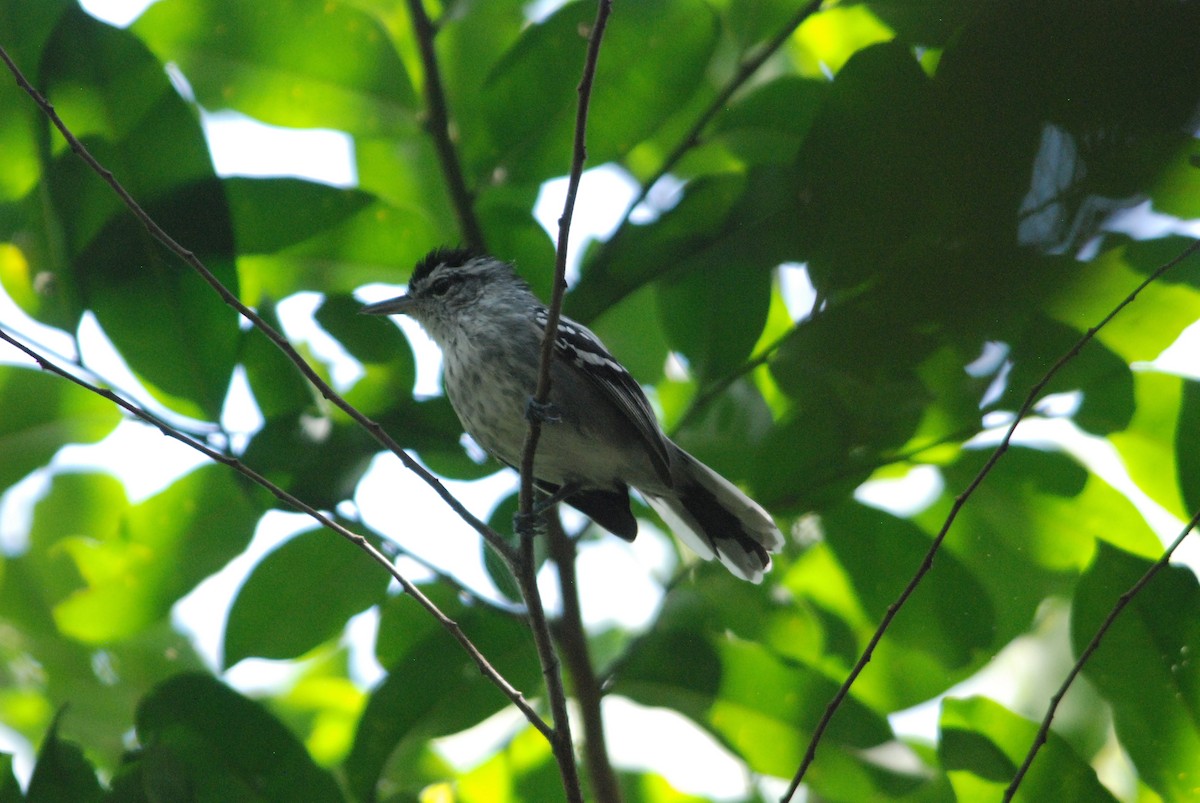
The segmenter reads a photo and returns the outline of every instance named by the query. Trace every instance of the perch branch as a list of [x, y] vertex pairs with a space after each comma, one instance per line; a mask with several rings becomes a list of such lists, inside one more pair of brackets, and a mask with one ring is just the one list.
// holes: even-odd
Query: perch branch
[[[611, 0], [599, 0], [596, 17], [589, 34], [584, 67], [579, 85], [572, 160], [566, 198], [559, 224], [552, 296], [541, 348], [538, 379], [533, 399], [543, 407], [549, 398], [554, 347], [565, 287], [566, 255], [572, 217], [586, 154], [586, 130], [588, 110], [601, 43], [611, 9]], [[557, 737], [552, 743], [568, 799], [583, 801], [566, 706], [566, 698], [560, 667], [536, 585], [532, 526], [521, 533], [519, 576], [529, 610], [531, 623], [545, 679]], [[532, 521], [534, 506], [534, 459], [541, 432], [541, 422], [535, 417], [531, 417], [520, 466], [519, 516], [522, 521]]]
[[608, 754], [601, 708], [602, 686], [594, 670], [583, 624], [575, 561], [577, 556], [576, 543], [564, 530], [558, 517], [548, 517], [548, 535], [549, 553], [557, 568], [562, 608], [561, 620], [557, 632], [561, 653], [571, 679], [583, 726], [583, 754], [594, 799], [602, 803], [620, 803], [622, 798], [619, 785]]

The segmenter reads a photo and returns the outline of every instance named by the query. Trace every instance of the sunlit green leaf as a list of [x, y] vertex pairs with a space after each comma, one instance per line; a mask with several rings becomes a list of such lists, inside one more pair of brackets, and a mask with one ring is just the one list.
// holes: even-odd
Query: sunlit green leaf
[[[949, 698], [942, 702], [940, 759], [961, 799], [970, 799], [989, 790], [992, 795], [1002, 795], [1034, 741], [1038, 725], [1012, 713], [997, 703], [982, 697], [964, 699]], [[1013, 799], [1019, 801], [1056, 801], [1086, 803], [1117, 800], [1097, 779], [1095, 770], [1071, 749], [1061, 736], [1051, 732]]]
[[296, 127], [325, 127], [367, 134], [412, 130], [415, 114], [415, 98], [408, 74], [384, 31], [376, 21], [349, 2], [308, 3], [297, 0], [268, 0], [251, 4], [218, 0], [199, 3], [174, 0], [154, 4], [133, 27], [163, 61], [178, 64], [201, 104], [208, 108], [233, 108], [268, 123]]
[[[716, 39], [716, 19], [707, 4], [693, 0], [650, 0], [633, 4], [614, 15], [605, 34], [603, 58], [599, 61], [590, 113], [588, 152], [594, 163], [602, 163], [623, 154], [652, 132], [699, 87]], [[582, 69], [586, 40], [579, 32], [591, 26], [596, 10], [588, 3], [570, 3], [541, 24], [530, 26], [494, 68], [484, 89], [490, 132], [497, 151], [492, 162], [514, 180], [539, 180], [567, 173], [576, 105], [575, 87]], [[637, 63], [638, 70], [629, 70], [627, 65]]]
[[[1116, 731], [1142, 779], [1165, 799], [1180, 799], [1193, 795], [1200, 782], [1200, 675], [1193, 657], [1200, 649], [1200, 587], [1191, 569], [1170, 566], [1162, 569], [1107, 630], [1100, 645], [1084, 666], [1084, 673], [1112, 706]], [[1073, 601], [1072, 638], [1077, 654], [1085, 648], [1118, 601], [1151, 566], [1149, 561], [1102, 543], [1092, 566], [1081, 580]]]
[[82, 491], [105, 487], [102, 480], [88, 475], [59, 475], [48, 495], [37, 505], [34, 522], [35, 539], [56, 542], [74, 563], [84, 584], [55, 606], [55, 618], [62, 632], [88, 644], [102, 644], [130, 637], [166, 615], [176, 600], [238, 553], [250, 539], [256, 515], [244, 493], [225, 467], [210, 466], [192, 472], [155, 496], [125, 510], [107, 509], [101, 518], [94, 509], [79, 504]]

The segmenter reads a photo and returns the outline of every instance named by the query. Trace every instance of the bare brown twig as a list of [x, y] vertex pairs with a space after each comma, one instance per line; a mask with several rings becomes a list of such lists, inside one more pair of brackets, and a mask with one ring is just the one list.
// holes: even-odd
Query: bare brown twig
[[100, 387], [62, 368], [9, 334], [4, 328], [0, 326], [0, 338], [33, 360], [40, 367], [110, 401], [139, 419], [155, 427], [163, 434], [203, 454], [211, 460], [231, 468], [266, 490], [282, 502], [307, 515], [361, 549], [388, 571], [406, 593], [431, 614], [458, 642], [476, 664], [482, 674], [501, 690], [534, 727], [550, 739], [552, 732], [550, 727], [515, 688], [495, 669], [454, 620], [446, 615], [396, 568], [388, 558], [361, 535], [350, 531], [321, 512], [289, 493], [234, 457], [219, 451], [174, 427], [156, 415], [119, 395], [110, 389]]
[[851, 687], [866, 666], [891, 623], [930, 569], [935, 557], [960, 511], [1008, 449], [1016, 427], [1030, 412], [1041, 393], [1063, 367], [1076, 357], [1082, 350], [1114, 317], [1135, 300], [1144, 289], [1200, 249], [1200, 239], [1145, 278], [1100, 321], [1085, 332], [1068, 351], [1059, 358], [1030, 390], [998, 445], [966, 488], [956, 497], [948, 515], [911, 580], [893, 603], [889, 607], [860, 657], [826, 708], [814, 731], [798, 770], [781, 800], [785, 803], [791, 799], [815, 757], [817, 747], [838, 708], [847, 696]]

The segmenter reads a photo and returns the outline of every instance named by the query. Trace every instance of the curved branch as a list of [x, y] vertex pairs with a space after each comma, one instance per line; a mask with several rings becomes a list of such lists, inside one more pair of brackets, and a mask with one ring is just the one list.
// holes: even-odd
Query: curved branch
[[815, 757], [817, 747], [835, 713], [847, 696], [851, 687], [871, 659], [875, 649], [892, 622], [932, 566], [933, 560], [962, 508], [1008, 449], [1015, 430], [1020, 422], [1028, 415], [1041, 393], [1062, 368], [1077, 356], [1080, 352], [1114, 317], [1135, 300], [1144, 289], [1200, 249], [1200, 240], [1196, 240], [1175, 257], [1159, 267], [1142, 281], [1101, 320], [1082, 335], [1071, 348], [1056, 361], [1030, 390], [998, 445], [970, 483], [955, 499], [950, 511], [917, 570], [905, 588], [889, 607], [860, 657], [826, 708], [816, 727], [797, 771], [782, 799], [786, 803], [794, 794]]
[[486, 244], [482, 229], [474, 211], [472, 191], [467, 187], [458, 154], [450, 132], [448, 108], [434, 45], [436, 30], [425, 11], [422, 0], [408, 0], [408, 8], [424, 69], [425, 129], [432, 139], [447, 186], [460, 229], [467, 245], [475, 251], [486, 251]]
[[266, 490], [282, 502], [307, 515], [367, 553], [371, 559], [386, 569], [406, 593], [431, 614], [455, 639], [474, 662], [485, 677], [501, 690], [535, 728], [551, 740], [553, 731], [525, 699], [521, 692], [514, 687], [496, 670], [455, 621], [442, 612], [422, 591], [402, 574], [391, 561], [362, 535], [350, 531], [326, 515], [289, 493], [234, 457], [219, 451], [172, 426], [163, 419], [112, 391], [98, 386], [67, 371], [15, 338], [0, 325], [0, 340], [7, 342], [33, 360], [40, 367], [112, 402], [139, 419], [155, 427], [163, 434], [203, 454], [211, 460], [231, 468]]

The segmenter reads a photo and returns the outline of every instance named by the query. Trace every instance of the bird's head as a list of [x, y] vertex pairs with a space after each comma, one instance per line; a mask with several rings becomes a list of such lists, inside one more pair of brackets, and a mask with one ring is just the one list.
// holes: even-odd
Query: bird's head
[[491, 256], [466, 249], [439, 248], [429, 253], [415, 266], [405, 295], [362, 307], [361, 313], [377, 315], [405, 314], [417, 320], [438, 341], [440, 335], [459, 324], [464, 316], [479, 315], [484, 304], [505, 305], [514, 300], [528, 298], [529, 288], [514, 272], [512, 266]]

